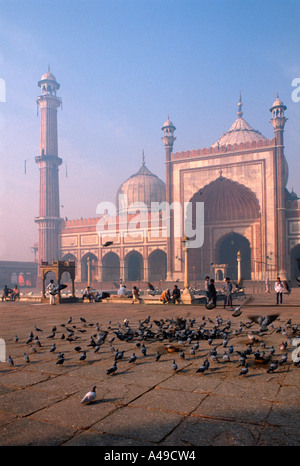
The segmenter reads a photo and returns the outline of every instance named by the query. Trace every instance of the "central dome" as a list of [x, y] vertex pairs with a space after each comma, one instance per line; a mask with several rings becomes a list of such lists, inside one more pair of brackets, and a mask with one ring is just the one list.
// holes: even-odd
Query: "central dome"
[[242, 109], [242, 103], [240, 95], [238, 106], [238, 110], [237, 115], [238, 117], [229, 130], [221, 136], [222, 137], [211, 146], [214, 147], [219, 147], [250, 142], [248, 143], [263, 141], [266, 139], [260, 132], [252, 128], [242, 117], [243, 114]]
[[130, 209], [130, 206], [135, 203], [143, 203], [150, 212], [152, 202], [156, 202], [160, 203], [166, 201], [166, 187], [165, 183], [147, 168], [143, 159], [142, 165], [138, 171], [124, 182], [120, 187], [117, 193], [116, 201], [117, 209], [119, 214], [126, 213], [126, 207], [129, 214], [131, 211], [135, 213], [137, 209], [137, 204]]

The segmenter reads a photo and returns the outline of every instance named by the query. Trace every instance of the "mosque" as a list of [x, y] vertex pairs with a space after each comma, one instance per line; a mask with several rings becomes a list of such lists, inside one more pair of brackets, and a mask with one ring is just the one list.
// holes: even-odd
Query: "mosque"
[[[234, 279], [264, 281], [267, 277], [272, 280], [279, 276], [283, 279], [294, 280], [299, 276], [300, 250], [300, 203], [296, 193], [287, 190], [288, 166], [285, 156], [284, 135], [286, 105], [277, 97], [270, 108], [274, 137], [270, 140], [251, 127], [243, 117], [241, 96], [238, 103], [237, 117], [231, 127], [211, 147], [180, 152], [173, 152], [176, 128], [169, 118], [162, 126], [162, 141], [165, 151], [166, 183], [148, 169], [143, 155], [141, 167], [116, 190], [116, 213], [104, 212], [93, 218], [68, 220], [60, 218], [59, 187], [59, 167], [63, 161], [58, 155], [57, 111], [61, 104], [61, 98], [57, 95], [60, 85], [49, 69], [38, 82], [41, 92], [37, 99], [41, 116], [40, 155], [35, 158], [40, 172], [39, 191], [39, 216], [35, 220], [38, 226], [38, 261], [76, 261], [76, 283], [92, 282], [95, 286], [110, 282], [171, 282], [184, 280], [185, 262], [183, 231], [178, 233], [178, 217], [174, 210], [165, 206], [190, 204], [191, 208], [191, 229], [197, 226], [197, 205], [202, 205], [203, 239], [201, 245], [189, 249], [188, 274], [191, 282], [201, 282], [207, 274], [222, 281], [226, 275]], [[178, 214], [184, 225], [185, 213], [183, 208]], [[150, 210], [153, 205], [162, 206], [155, 214]], [[138, 206], [140, 210], [131, 210], [128, 206]]]

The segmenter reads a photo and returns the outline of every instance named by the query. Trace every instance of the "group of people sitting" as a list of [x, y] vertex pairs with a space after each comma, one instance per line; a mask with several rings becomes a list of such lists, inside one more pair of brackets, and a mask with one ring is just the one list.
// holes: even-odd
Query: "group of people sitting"
[[17, 284], [14, 287], [14, 289], [8, 288], [8, 286], [6, 284], [3, 289], [2, 301], [10, 300], [11, 301], [15, 301], [20, 299], [20, 292], [18, 287]]
[[181, 297], [181, 293], [179, 287], [178, 289], [178, 285], [175, 284], [171, 296], [170, 289], [167, 289], [163, 291], [160, 297], [160, 302], [161, 300], [164, 304], [171, 303], [179, 303], [181, 300], [180, 295]]

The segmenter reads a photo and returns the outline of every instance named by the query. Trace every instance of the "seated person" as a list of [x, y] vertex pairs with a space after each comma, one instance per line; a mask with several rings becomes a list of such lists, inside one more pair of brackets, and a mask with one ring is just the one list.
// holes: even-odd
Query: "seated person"
[[137, 302], [135, 301], [140, 302], [140, 293], [137, 287], [135, 286], [133, 286], [132, 292], [132, 296], [133, 298], [132, 303]]
[[18, 288], [17, 284], [16, 284], [13, 290], [12, 297], [12, 298], [14, 301], [19, 299], [20, 297], [20, 292]]
[[89, 284], [84, 291], [84, 293], [82, 297], [82, 302], [83, 302], [85, 297], [89, 299], [89, 302], [93, 301], [92, 300], [92, 296]]
[[7, 287], [7, 285], [5, 285], [3, 289], [2, 301], [3, 301], [10, 298], [11, 293], [12, 295], [13, 290]]
[[164, 305], [166, 303], [169, 303], [171, 298], [170, 295], [170, 291], [171, 290], [167, 289], [164, 291], [163, 292], [160, 297], [160, 301], [163, 301]]
[[118, 296], [125, 297], [126, 295], [126, 286], [124, 285], [120, 285], [120, 287], [118, 291]]
[[173, 289], [172, 296], [172, 302], [175, 303], [179, 303], [180, 299], [180, 294], [181, 296], [180, 289], [179, 290], [178, 285], [175, 284]]

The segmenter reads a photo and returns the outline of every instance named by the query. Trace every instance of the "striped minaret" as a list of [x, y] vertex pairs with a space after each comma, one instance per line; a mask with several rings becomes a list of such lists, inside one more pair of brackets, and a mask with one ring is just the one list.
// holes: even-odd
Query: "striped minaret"
[[41, 94], [37, 99], [37, 103], [40, 107], [41, 117], [40, 150], [40, 155], [35, 158], [37, 165], [38, 163], [40, 176], [39, 183], [39, 216], [34, 220], [38, 225], [39, 238], [38, 243], [38, 252], [39, 264], [43, 261], [50, 263], [54, 260], [59, 260], [59, 233], [61, 220], [60, 215], [59, 188], [59, 167], [62, 163], [62, 159], [58, 157], [57, 115], [57, 111], [61, 104], [61, 98], [56, 96], [56, 92], [60, 86], [53, 75], [49, 68], [47, 73], [43, 74], [37, 85], [41, 88]]

